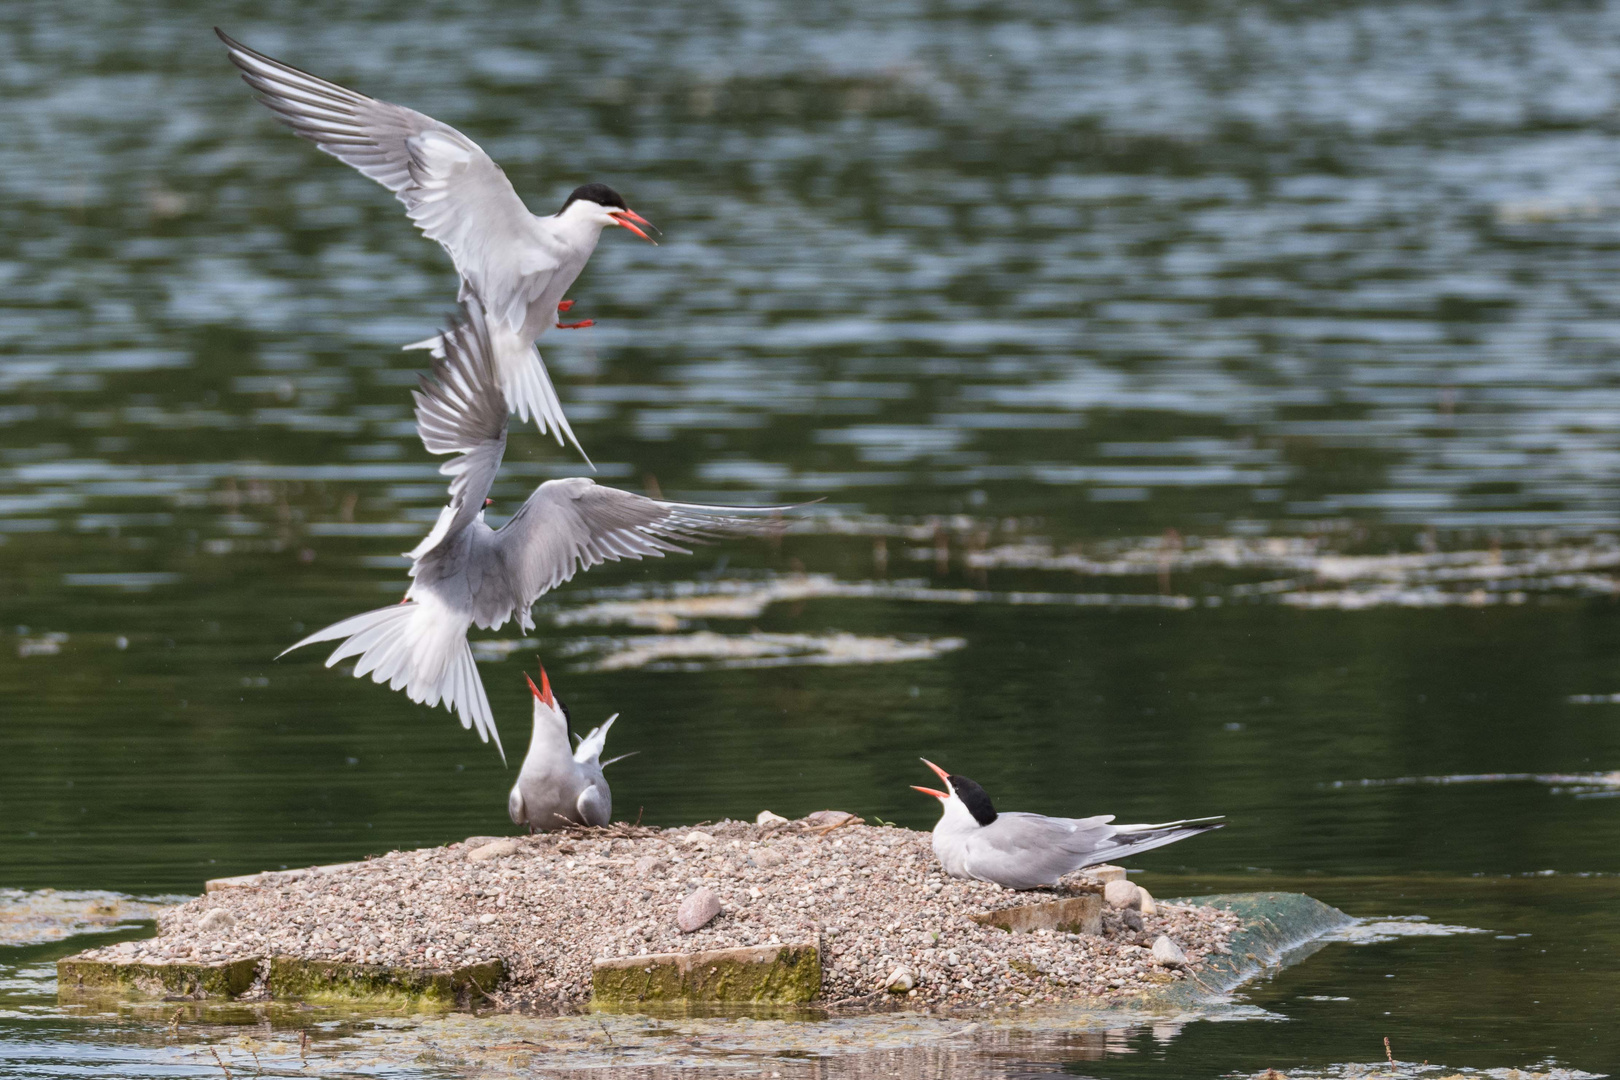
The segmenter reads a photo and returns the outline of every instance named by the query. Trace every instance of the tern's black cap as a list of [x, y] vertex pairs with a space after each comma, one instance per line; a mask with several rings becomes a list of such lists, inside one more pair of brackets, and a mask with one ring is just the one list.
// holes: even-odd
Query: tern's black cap
[[983, 788], [974, 781], [962, 776], [953, 774], [948, 776], [948, 781], [954, 792], [981, 826], [987, 826], [997, 819], [998, 815], [990, 798]]
[[582, 199], [592, 201], [602, 206], [623, 209], [628, 209], [623, 199], [616, 191], [604, 184], [598, 183], [590, 183], [576, 188], [571, 194], [561, 210], [565, 211], [572, 202]]

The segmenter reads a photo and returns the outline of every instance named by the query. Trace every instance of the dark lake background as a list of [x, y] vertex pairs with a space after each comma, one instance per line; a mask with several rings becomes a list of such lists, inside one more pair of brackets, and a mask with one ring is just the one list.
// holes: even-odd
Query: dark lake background
[[[1066, 1070], [1101, 1076], [1358, 1075], [1384, 1048], [1455, 1068], [1615, 1069], [1620, 969], [1620, 735], [1620, 499], [1620, 10], [1605, 3], [668, 3], [208, 5], [15, 2], [0, 12], [0, 74], [8, 104], [0, 190], [0, 888], [195, 894], [205, 879], [507, 831], [505, 796], [526, 743], [529, 697], [520, 674], [540, 656], [580, 721], [622, 713], [609, 751], [641, 751], [611, 770], [617, 815], [660, 825], [833, 807], [930, 828], [920, 754], [980, 780], [1005, 808], [1150, 820], [1224, 812], [1231, 828], [1136, 860], [1159, 895], [1238, 888], [1301, 887], [1358, 915], [1411, 915], [1492, 932], [1334, 947], [1249, 994], [1286, 1023], [1204, 1024], [1093, 1062], [985, 1062], [987, 1075]], [[607, 181], [665, 232], [660, 247], [608, 234], [572, 294], [594, 329], [546, 336], [541, 348], [599, 482], [697, 500], [823, 502], [783, 540], [594, 570], [541, 602], [535, 634], [485, 633], [483, 674], [513, 769], [447, 715], [324, 667], [315, 649], [272, 659], [304, 632], [399, 596], [409, 549], [443, 505], [444, 482], [414, 436], [409, 394], [420, 357], [397, 348], [434, 330], [456, 295], [447, 257], [416, 234], [387, 193], [280, 128], [237, 79], [209, 28], [215, 22], [270, 55], [457, 125], [500, 161], [533, 210], [551, 213], [578, 182]], [[138, 1050], [140, 1025], [92, 1027], [58, 1011], [42, 966], [80, 943], [0, 948], [1, 1075], [72, 1075], [92, 1061], [155, 1077], [172, 1067]], [[658, 591], [764, 588], [808, 573], [824, 586], [743, 617], [618, 624], [587, 605]], [[627, 640], [654, 633], [797, 637], [798, 664], [738, 668], [716, 649], [646, 666], [613, 660]], [[510, 513], [540, 480], [586, 472], [577, 454], [515, 429], [491, 516]], [[834, 632], [870, 639], [872, 663], [817, 664]], [[896, 638], [928, 658], [879, 663]]]

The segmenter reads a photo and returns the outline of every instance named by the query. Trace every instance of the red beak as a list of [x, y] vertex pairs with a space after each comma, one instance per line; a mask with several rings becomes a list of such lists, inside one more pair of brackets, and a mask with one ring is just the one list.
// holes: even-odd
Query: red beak
[[620, 225], [656, 246], [656, 242], [636, 225], [645, 225], [651, 228], [656, 228], [644, 218], [633, 211], [628, 209], [610, 211], [610, 216]]
[[[949, 795], [945, 792], [913, 785], [913, 789], [944, 801], [949, 800]], [[920, 759], [943, 781], [949, 786], [949, 775], [943, 769], [926, 759]]]
[[543, 702], [549, 707], [556, 708], [556, 702], [549, 685], [549, 679], [542, 664], [540, 670], [542, 678], [541, 685], [538, 689], [531, 678], [525, 672], [525, 678], [528, 683], [534, 697]]

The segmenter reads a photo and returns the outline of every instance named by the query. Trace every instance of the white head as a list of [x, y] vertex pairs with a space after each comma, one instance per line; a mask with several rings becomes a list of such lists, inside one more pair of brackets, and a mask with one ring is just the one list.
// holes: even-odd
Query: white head
[[943, 769], [926, 759], [920, 759], [946, 784], [946, 790], [942, 791], [914, 785], [913, 789], [941, 800], [943, 816], [935, 828], [953, 832], [977, 830], [994, 822], [998, 815], [987, 793], [975, 782], [965, 777], [946, 773]]
[[525, 678], [534, 697], [533, 720], [536, 732], [550, 730], [558, 736], [566, 747], [570, 728], [567, 708], [552, 692], [545, 669], [540, 665], [541, 684], [538, 688], [525, 672]]
[[614, 225], [623, 227], [651, 243], [657, 244], [638, 225], [654, 228], [648, 221], [628, 208], [620, 195], [606, 184], [592, 183], [576, 187], [556, 216], [565, 222], [594, 226], [597, 230]]

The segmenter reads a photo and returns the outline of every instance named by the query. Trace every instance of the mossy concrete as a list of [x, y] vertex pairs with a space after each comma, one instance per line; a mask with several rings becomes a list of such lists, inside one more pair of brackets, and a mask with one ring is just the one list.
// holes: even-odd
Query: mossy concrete
[[816, 944], [783, 944], [681, 953], [666, 953], [595, 960], [592, 968], [593, 1005], [622, 1008], [651, 1003], [797, 1004], [812, 1001], [820, 994], [822, 982], [821, 958]]
[[1188, 977], [1134, 998], [1134, 1003], [1177, 1008], [1207, 1004], [1267, 969], [1299, 958], [1315, 948], [1325, 935], [1355, 921], [1350, 915], [1303, 893], [1258, 892], [1190, 897], [1161, 902], [1213, 907], [1231, 911], [1241, 919], [1241, 927], [1226, 941], [1227, 954], [1210, 954]]
[[253, 985], [261, 958], [257, 957], [209, 963], [179, 962], [109, 962], [70, 957], [57, 961], [58, 995], [71, 996], [109, 994], [147, 998], [235, 998]]
[[320, 1003], [362, 1003], [387, 1007], [451, 1006], [477, 1000], [495, 989], [504, 978], [504, 964], [497, 959], [450, 969], [425, 968], [272, 957], [266, 986], [273, 999], [292, 999]]
[[1025, 904], [969, 915], [972, 920], [982, 925], [994, 926], [1010, 932], [1032, 932], [1038, 930], [1051, 930], [1067, 933], [1098, 935], [1102, 933], [1102, 913], [1103, 901], [1100, 894], [1091, 893], [1061, 899]]

